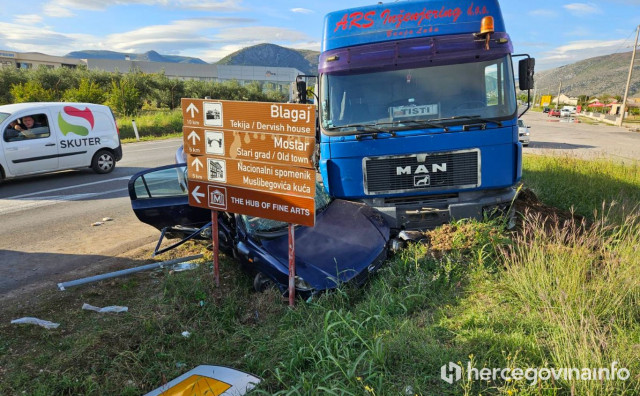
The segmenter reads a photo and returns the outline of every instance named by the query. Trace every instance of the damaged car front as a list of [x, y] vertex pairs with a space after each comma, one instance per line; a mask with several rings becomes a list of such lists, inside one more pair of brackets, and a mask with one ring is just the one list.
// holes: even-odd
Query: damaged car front
[[[390, 236], [389, 226], [378, 211], [366, 205], [332, 198], [327, 195], [319, 182], [316, 187], [316, 227], [295, 226], [296, 293], [305, 296], [336, 288], [343, 283], [361, 284], [386, 261]], [[171, 246], [177, 246], [190, 238], [211, 239], [211, 210], [188, 206], [186, 181], [186, 165], [178, 164], [143, 171], [133, 176], [129, 183], [129, 192], [133, 209], [139, 220], [160, 230], [163, 236], [171, 237], [182, 236], [182, 240]], [[245, 269], [254, 275], [254, 288], [260, 291], [272, 283], [285, 295], [288, 288], [288, 223], [226, 212], [220, 212], [218, 219], [220, 249], [229, 255], [237, 258]]]

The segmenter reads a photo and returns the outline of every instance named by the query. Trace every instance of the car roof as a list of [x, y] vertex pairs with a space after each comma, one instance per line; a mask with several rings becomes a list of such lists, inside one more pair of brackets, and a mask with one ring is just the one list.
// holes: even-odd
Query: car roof
[[38, 107], [58, 106], [62, 105], [69, 106], [84, 106], [82, 107], [95, 106], [105, 107], [107, 106], [90, 103], [64, 102], [28, 102], [24, 103], [19, 103], [4, 105], [0, 106], [0, 113], [7, 113], [11, 114], [23, 110], [27, 110], [31, 108]]

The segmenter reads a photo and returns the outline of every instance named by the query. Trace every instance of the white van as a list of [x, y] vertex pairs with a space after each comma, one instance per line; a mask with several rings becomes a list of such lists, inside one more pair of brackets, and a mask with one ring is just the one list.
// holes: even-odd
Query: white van
[[0, 131], [2, 135], [0, 139], [0, 180], [22, 176], [68, 169], [90, 167], [96, 172], [102, 174], [111, 172], [122, 157], [122, 151], [117, 124], [110, 108], [103, 105], [84, 103], [23, 103], [0, 106]]

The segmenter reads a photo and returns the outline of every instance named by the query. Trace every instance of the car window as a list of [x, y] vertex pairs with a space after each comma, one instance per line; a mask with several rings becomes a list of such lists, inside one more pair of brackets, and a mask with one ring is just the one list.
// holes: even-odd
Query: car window
[[182, 195], [187, 194], [186, 177], [186, 167], [181, 167], [164, 169], [144, 174], [137, 178], [134, 182], [134, 188], [137, 199], [144, 199]]
[[518, 127], [524, 127], [524, 125], [523, 121], [519, 119], [517, 123], [518, 123]]
[[34, 139], [50, 138], [50, 132], [48, 118], [45, 114], [31, 114], [20, 117], [11, 120], [5, 129], [3, 135], [3, 137], [6, 142], [10, 142]]

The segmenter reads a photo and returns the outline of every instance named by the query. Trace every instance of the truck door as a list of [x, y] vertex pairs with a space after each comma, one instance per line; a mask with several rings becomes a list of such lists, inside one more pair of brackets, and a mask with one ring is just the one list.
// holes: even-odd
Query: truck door
[[[48, 171], [57, 170], [59, 165], [58, 146], [55, 134], [50, 128], [50, 118], [47, 112], [43, 110], [35, 112], [28, 112], [16, 117], [12, 115], [12, 119], [3, 132], [4, 148], [7, 165], [13, 175], [17, 176]], [[14, 121], [19, 129], [11, 128]], [[33, 119], [33, 123], [29, 122], [29, 118]]]

